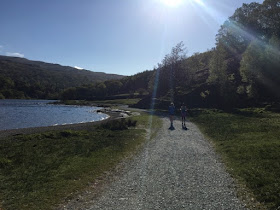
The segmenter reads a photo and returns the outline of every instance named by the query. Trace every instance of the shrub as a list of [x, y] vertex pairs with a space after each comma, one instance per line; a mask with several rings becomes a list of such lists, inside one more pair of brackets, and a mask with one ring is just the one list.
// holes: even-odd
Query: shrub
[[127, 124], [128, 127], [135, 127], [137, 123], [137, 121], [135, 120], [128, 119]]
[[115, 120], [107, 122], [99, 126], [104, 129], [115, 130], [125, 130], [129, 128], [127, 127], [135, 127], [137, 122], [136, 120], [130, 120], [132, 119], [125, 120], [127, 119], [123, 119], [119, 120]]

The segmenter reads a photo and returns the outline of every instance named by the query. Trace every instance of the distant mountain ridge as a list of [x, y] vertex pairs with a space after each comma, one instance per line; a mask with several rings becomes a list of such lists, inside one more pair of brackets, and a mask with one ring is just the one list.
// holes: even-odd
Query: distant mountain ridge
[[115, 80], [123, 78], [125, 76], [114, 74], [108, 74], [101, 72], [95, 72], [83, 69], [84, 70], [79, 70], [73, 67], [56, 64], [48, 63], [40, 61], [34, 61], [23, 58], [4, 56], [0, 56], [0, 98], [56, 98], [57, 94], [67, 88], [87, 85], [108, 80]]
[[[9, 61], [23, 64], [32, 65], [36, 65], [41, 68], [43, 69], [50, 70], [78, 70], [77, 68], [69, 66], [64, 66], [59, 64], [49, 63], [41, 61], [35, 61], [24, 58], [17, 57], [3, 56], [0, 55], [0, 62], [5, 61]], [[100, 79], [100, 81], [108, 80], [113, 79], [120, 79], [124, 77], [123, 75], [111, 74], [106, 73], [102, 72], [96, 72], [85, 69], [81, 69], [84, 71], [87, 71], [82, 73], [87, 73], [93, 75], [97, 77], [96, 79]], [[106, 77], [106, 79], [102, 78], [105, 77]]]

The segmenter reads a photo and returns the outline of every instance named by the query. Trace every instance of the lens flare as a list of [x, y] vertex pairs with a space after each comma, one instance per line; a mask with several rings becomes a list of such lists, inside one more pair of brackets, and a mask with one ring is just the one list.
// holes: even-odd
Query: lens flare
[[202, 6], [205, 6], [204, 2], [201, 0], [191, 0], [194, 2]]
[[181, 5], [183, 1], [184, 0], [161, 0], [159, 1], [169, 7], [177, 7]]

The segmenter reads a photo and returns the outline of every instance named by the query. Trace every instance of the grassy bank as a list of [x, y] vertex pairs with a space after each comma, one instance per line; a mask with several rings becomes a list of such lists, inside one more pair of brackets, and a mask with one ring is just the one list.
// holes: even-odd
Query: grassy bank
[[97, 104], [113, 105], [132, 105], [137, 103], [142, 99], [140, 98], [133, 98], [129, 99], [129, 98], [127, 99], [121, 99], [107, 100], [97, 101], [93, 101]]
[[215, 110], [205, 110], [193, 113], [191, 120], [197, 124], [201, 129], [213, 142], [217, 150], [222, 156], [230, 173], [249, 189], [255, 199], [261, 203], [260, 208], [277, 209], [280, 205], [280, 114], [266, 111], [263, 109], [243, 109], [232, 113], [226, 113]]
[[68, 100], [56, 102], [54, 103], [56, 104], [75, 105], [88, 106], [94, 105], [95, 106], [107, 106], [124, 105], [131, 105], [135, 104], [141, 100], [141, 98], [126, 98], [128, 99], [123, 99], [105, 100], [97, 100], [93, 101], [79, 100]]
[[[106, 171], [110, 170], [116, 166], [121, 160], [134, 152], [141, 146], [146, 139], [146, 133], [145, 128], [149, 127], [149, 115], [143, 114], [144, 115], [134, 117], [130, 122], [113, 121], [103, 125], [93, 127], [93, 131], [74, 131], [68, 130], [29, 135], [21, 135], [2, 140], [0, 142], [0, 196], [3, 209], [50, 209], [62, 201], [73, 192], [83, 189]], [[153, 120], [152, 128], [155, 132], [160, 126], [160, 120]], [[133, 126], [136, 120], [138, 126], [127, 129], [128, 126]]]

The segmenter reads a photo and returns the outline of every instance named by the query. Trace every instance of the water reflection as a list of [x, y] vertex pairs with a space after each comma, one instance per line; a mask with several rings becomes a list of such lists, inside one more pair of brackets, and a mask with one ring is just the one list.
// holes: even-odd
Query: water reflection
[[105, 119], [109, 116], [105, 114], [95, 112], [100, 108], [96, 107], [78, 106], [58, 105], [48, 104], [55, 101], [43, 100], [0, 100], [0, 130], [1, 130], [32, 127], [36, 127], [56, 125], [69, 124], [89, 122], [97, 121]]

